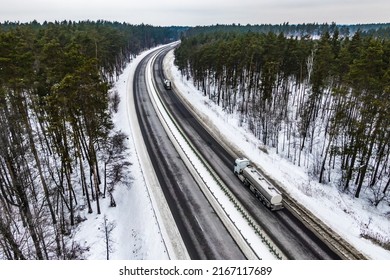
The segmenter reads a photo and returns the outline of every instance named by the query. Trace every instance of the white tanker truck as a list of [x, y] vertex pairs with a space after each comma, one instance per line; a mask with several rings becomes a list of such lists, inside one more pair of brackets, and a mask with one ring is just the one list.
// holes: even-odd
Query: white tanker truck
[[264, 176], [260, 174], [258, 170], [251, 165], [249, 160], [245, 158], [239, 158], [235, 160], [234, 167], [234, 172], [237, 176], [243, 183], [245, 186], [249, 187], [256, 197], [265, 205], [272, 210], [278, 210], [283, 208], [282, 199], [282, 195]]

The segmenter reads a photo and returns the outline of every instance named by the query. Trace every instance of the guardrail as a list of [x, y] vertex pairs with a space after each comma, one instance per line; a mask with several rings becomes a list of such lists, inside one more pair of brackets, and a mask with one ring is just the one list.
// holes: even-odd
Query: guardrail
[[290, 197], [284, 193], [284, 203], [285, 207], [289, 209], [292, 214], [304, 223], [306, 227], [310, 230], [319, 238], [333, 250], [340, 258], [347, 260], [365, 260], [368, 258], [353, 247], [348, 243], [340, 236], [330, 228], [317, 218], [310, 212], [305, 208], [295, 201]]
[[[139, 164], [141, 168], [141, 172], [146, 189], [146, 193], [152, 206], [152, 210], [159, 230], [158, 234], [160, 235], [168, 258], [172, 259], [189, 260], [190, 258], [179, 231], [175, 225], [174, 219], [166, 201], [163, 193], [159, 184], [158, 177], [154, 174], [144, 174], [144, 170], [154, 170], [144, 142], [142, 139], [142, 134], [139, 125], [135, 107], [134, 94], [126, 94], [126, 103], [128, 107], [127, 116], [132, 131], [131, 135], [135, 146], [136, 154]], [[135, 70], [128, 76], [127, 86], [126, 90], [130, 93], [132, 93]], [[155, 211], [155, 206], [158, 206], [159, 211]]]
[[[274, 243], [271, 239], [261, 228], [255, 220], [245, 209], [234, 195], [223, 182], [206, 160], [191, 142], [170, 113], [160, 96], [156, 93], [158, 92], [154, 79], [152, 79], [153, 74], [151, 65], [153, 65], [156, 58], [162, 51], [155, 54], [149, 62], [147, 68], [146, 79], [148, 85], [153, 85], [153, 88], [148, 89], [153, 104], [160, 119], [172, 142], [194, 177], [198, 179], [199, 186], [223, 223], [248, 259], [262, 259], [254, 250], [249, 240], [244, 236], [242, 232], [221, 203], [218, 198], [208, 184], [204, 177], [208, 174], [214, 181], [219, 188], [245, 221], [252, 229], [255, 234], [259, 237], [261, 241], [277, 259], [284, 259], [286, 258], [280, 249]], [[198, 165], [191, 160], [195, 157], [201, 163], [202, 167], [196, 166]], [[188, 154], [193, 152], [193, 156]]]
[[[326, 225], [307, 209], [302, 205], [300, 204], [287, 193], [283, 191], [283, 196], [284, 204], [293, 215], [298, 219], [303, 222], [305, 226], [326, 244], [342, 259], [357, 260], [361, 260], [368, 259], [365, 255], [360, 252], [340, 236], [336, 232]], [[206, 126], [204, 126], [215, 139], [234, 157], [238, 157], [238, 153], [233, 151], [232, 148], [225, 143], [218, 141], [219, 137], [215, 137], [215, 133]], [[201, 117], [197, 114], [195, 109], [183, 98], [179, 96], [180, 98], [193, 113], [196, 118], [202, 123], [204, 123]], [[280, 190], [284, 189], [259, 167], [257, 165], [257, 169]]]

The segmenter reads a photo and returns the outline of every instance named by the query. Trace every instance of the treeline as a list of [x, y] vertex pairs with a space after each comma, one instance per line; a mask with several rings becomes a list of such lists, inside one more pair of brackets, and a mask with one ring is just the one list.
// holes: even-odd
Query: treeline
[[390, 202], [390, 164], [389, 160], [390, 140], [390, 41], [364, 36], [358, 31], [351, 37], [340, 37], [337, 28], [331, 36], [327, 31], [317, 40], [307, 38], [287, 37], [280, 33], [226, 33], [222, 32], [201, 34], [183, 38], [180, 47], [175, 50], [175, 62], [183, 75], [192, 79], [197, 87], [229, 113], [239, 114], [240, 124], [247, 126], [266, 146], [274, 148], [279, 154], [289, 159], [295, 164], [306, 167], [311, 176], [321, 183], [331, 183], [357, 198], [363, 193], [376, 206], [383, 201]]
[[353, 34], [359, 31], [361, 36], [368, 36], [385, 39], [390, 39], [390, 23], [355, 24], [347, 25], [336, 24], [335, 22], [318, 24], [320, 23], [313, 23], [291, 24], [286, 22], [282, 24], [263, 24], [251, 25], [231, 24], [227, 25], [223, 24], [219, 24], [210, 26], [198, 26], [187, 30], [183, 33], [186, 37], [209, 33], [224, 32], [245, 33], [249, 32], [262, 33], [266, 34], [271, 32], [277, 34], [283, 33], [287, 37], [291, 36], [308, 37], [317, 37], [327, 33], [332, 34], [337, 31], [338, 36], [347, 37], [353, 36]]
[[122, 132], [114, 130], [111, 116], [117, 109], [119, 98], [118, 93], [111, 91], [111, 86], [127, 63], [142, 50], [177, 38], [177, 30], [143, 25], [136, 26], [102, 21], [96, 22], [70, 22], [40, 23], [23, 24], [6, 22], [0, 25], [0, 259], [74, 259], [83, 258], [83, 252], [89, 248], [73, 241], [74, 226], [84, 218], [78, 214], [84, 207], [90, 212], [100, 213], [100, 199], [109, 196], [111, 206], [115, 206], [113, 191], [115, 186], [129, 182], [126, 137]]

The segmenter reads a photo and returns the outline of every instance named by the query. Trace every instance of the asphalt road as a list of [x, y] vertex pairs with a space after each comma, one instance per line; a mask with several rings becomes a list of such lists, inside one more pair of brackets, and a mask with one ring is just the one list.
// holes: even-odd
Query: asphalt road
[[159, 91], [165, 103], [177, 121], [204, 157], [208, 159], [209, 163], [247, 210], [251, 214], [289, 259], [309, 260], [326, 259], [341, 259], [331, 249], [308, 229], [286, 209], [273, 212], [267, 208], [256, 199], [249, 189], [245, 188], [241, 182], [233, 173], [233, 165], [235, 158], [224, 149], [203, 127], [186, 107], [176, 93], [172, 90], [166, 90], [163, 86], [164, 73], [163, 68], [163, 63], [164, 53], [157, 58], [154, 68], [154, 74]]
[[226, 260], [245, 259], [245, 257], [222, 223], [221, 222], [199, 188], [196, 182], [190, 174], [162, 126], [149, 97], [146, 84], [145, 73], [147, 62], [152, 56], [148, 55], [141, 61], [136, 70], [134, 80], [133, 88], [136, 111], [140, 124], [142, 134], [149, 154], [161, 186], [180, 233], [186, 246], [191, 259], [215, 259]]

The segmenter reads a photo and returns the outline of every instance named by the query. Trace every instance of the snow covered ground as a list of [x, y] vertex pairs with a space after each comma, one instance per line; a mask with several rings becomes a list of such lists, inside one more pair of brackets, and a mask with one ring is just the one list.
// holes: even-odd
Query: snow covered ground
[[390, 259], [390, 251], [386, 250], [359, 236], [363, 232], [369, 232], [373, 235], [381, 236], [385, 240], [390, 241], [390, 208], [384, 202], [377, 208], [372, 207], [368, 202], [362, 199], [357, 200], [347, 195], [340, 193], [335, 186], [319, 184], [308, 176], [308, 171], [295, 165], [276, 154], [275, 150], [267, 147], [267, 153], [263, 152], [264, 148], [258, 139], [251, 134], [245, 127], [239, 125], [239, 117], [233, 114], [228, 114], [206, 97], [189, 81], [182, 77], [174, 63], [173, 51], [166, 58], [166, 69], [170, 69], [170, 75], [174, 85], [179, 91], [192, 105], [214, 130], [218, 130], [225, 142], [232, 146], [258, 165], [281, 185], [295, 198], [348, 241], [359, 249], [368, 257], [374, 259]]
[[[168, 259], [166, 245], [162, 236], [160, 225], [156, 217], [158, 215], [152, 205], [152, 199], [146, 185], [138, 156], [134, 142], [127, 104], [128, 104], [128, 94], [130, 84], [129, 80], [139, 62], [145, 56], [153, 50], [150, 50], [143, 53], [133, 60], [126, 68], [116, 83], [114, 90], [118, 91], [121, 98], [118, 112], [113, 119], [116, 129], [125, 132], [129, 137], [128, 145], [130, 154], [132, 185], [117, 187], [114, 194], [117, 206], [113, 208], [109, 206], [109, 198], [102, 200], [101, 209], [102, 214], [98, 215], [95, 213], [89, 214], [85, 212], [84, 215], [87, 220], [82, 223], [76, 237], [77, 240], [90, 247], [89, 253], [86, 259], [95, 260], [106, 259], [106, 244], [104, 236], [102, 224], [105, 216], [109, 223], [114, 223], [115, 227], [112, 231], [111, 237], [112, 241], [112, 252], [109, 257], [111, 260], [164, 260]], [[101, 235], [96, 233], [101, 231]]]
[[[272, 149], [268, 149], [268, 153], [263, 153], [259, 148], [259, 141], [244, 128], [240, 126], [237, 116], [227, 114], [205, 97], [191, 83], [182, 78], [178, 70], [173, 64], [173, 52], [170, 52], [165, 61], [171, 80], [185, 98], [189, 100], [211, 127], [218, 130], [221, 135], [227, 142], [259, 165], [270, 175], [279, 181], [282, 186], [293, 196], [346, 239], [353, 244], [369, 257], [373, 259], [390, 260], [390, 251], [385, 250], [369, 241], [360, 237], [362, 231], [373, 233], [388, 239], [390, 238], [390, 220], [385, 214], [390, 212], [390, 208], [383, 203], [380, 208], [374, 208], [362, 199], [355, 200], [348, 196], [339, 193], [335, 187], [321, 185], [311, 180], [304, 169], [296, 166], [284, 159], [279, 157]], [[87, 220], [83, 222], [76, 236], [76, 240], [90, 247], [87, 258], [91, 260], [106, 259], [106, 247], [102, 224], [105, 219], [116, 226], [111, 233], [112, 245], [110, 259], [125, 260], [147, 259], [152, 260], [164, 260], [169, 259], [160, 223], [156, 217], [159, 213], [152, 207], [152, 199], [145, 184], [139, 160], [132, 136], [131, 125], [128, 118], [127, 103], [128, 86], [129, 77], [134, 71], [137, 64], [150, 51], [146, 51], [131, 62], [117, 81], [115, 88], [121, 96], [119, 111], [114, 117], [115, 127], [129, 135], [129, 141], [131, 169], [133, 180], [131, 186], [118, 187], [114, 194], [118, 207], [110, 208], [108, 199], [101, 201], [102, 215], [83, 213]]]

